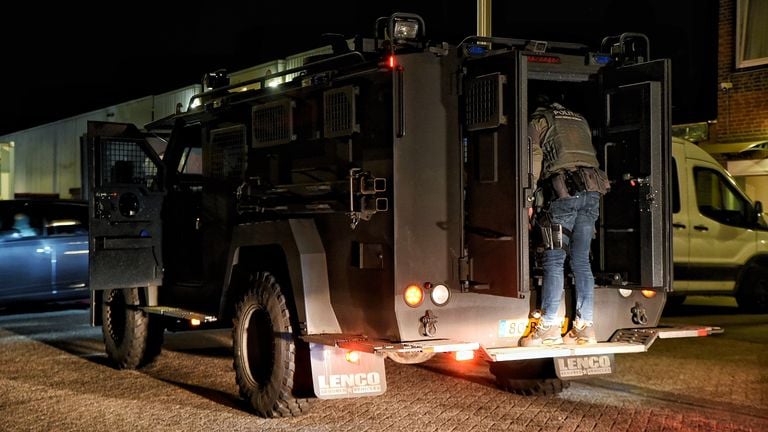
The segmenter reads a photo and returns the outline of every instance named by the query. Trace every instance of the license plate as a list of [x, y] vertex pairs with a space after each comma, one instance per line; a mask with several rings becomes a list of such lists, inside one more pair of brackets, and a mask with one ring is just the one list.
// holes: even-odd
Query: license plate
[[589, 355], [562, 357], [558, 357], [554, 358], [556, 372], [558, 377], [564, 380], [611, 374], [615, 371], [615, 358], [613, 354], [599, 354], [595, 355]]

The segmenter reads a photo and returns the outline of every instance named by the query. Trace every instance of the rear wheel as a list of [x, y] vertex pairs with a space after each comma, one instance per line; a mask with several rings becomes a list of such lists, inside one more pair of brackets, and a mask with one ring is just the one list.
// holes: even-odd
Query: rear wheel
[[686, 295], [668, 295], [668, 296], [666, 300], [666, 305], [674, 308], [679, 307], [683, 305], [686, 299]]
[[550, 359], [533, 359], [527, 360], [496, 362], [490, 363], [490, 371], [496, 378], [497, 385], [504, 390], [515, 394], [532, 396], [537, 395], [550, 395], [559, 393], [570, 386], [569, 382], [558, 379], [554, 369], [554, 362]]
[[748, 269], [746, 274], [741, 281], [736, 296], [737, 303], [740, 309], [747, 313], [768, 313], [768, 270], [762, 267], [753, 266]]
[[429, 352], [387, 352], [387, 357], [397, 363], [406, 364], [416, 364], [425, 362], [429, 360], [435, 356], [435, 353]]
[[244, 295], [236, 306], [233, 322], [234, 366], [240, 394], [258, 414], [264, 417], [289, 417], [308, 413], [313, 399], [301, 397], [298, 379], [301, 374], [297, 372], [297, 342], [291, 322], [291, 313], [280, 286], [273, 276], [268, 273], [258, 273], [251, 282], [252, 286]]
[[150, 315], [138, 309], [140, 305], [139, 288], [134, 288], [104, 290], [102, 301], [102, 330], [107, 356], [119, 369], [134, 369], [149, 364], [160, 354], [164, 335], [164, 328], [160, 317]]

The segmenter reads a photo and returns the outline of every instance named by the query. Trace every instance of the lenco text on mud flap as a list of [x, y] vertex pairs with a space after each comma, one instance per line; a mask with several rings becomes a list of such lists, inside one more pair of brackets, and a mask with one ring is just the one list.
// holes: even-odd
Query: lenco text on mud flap
[[615, 363], [614, 354], [601, 354], [597, 355], [587, 355], [579, 356], [559, 357], [554, 359], [556, 374], [561, 379], [572, 379], [598, 375], [605, 375], [612, 374], [615, 370]]
[[383, 394], [386, 390], [386, 379], [384, 359], [383, 355], [348, 350], [319, 344], [311, 343], [311, 364], [314, 390], [317, 398], [324, 399], [344, 398], [354, 396], [375, 396]]

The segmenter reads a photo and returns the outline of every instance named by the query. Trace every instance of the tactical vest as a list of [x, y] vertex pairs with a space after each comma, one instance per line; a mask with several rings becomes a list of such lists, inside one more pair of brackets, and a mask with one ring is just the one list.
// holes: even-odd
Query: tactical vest
[[540, 111], [535, 115], [542, 115], [546, 118], [548, 126], [541, 143], [543, 156], [542, 179], [547, 177], [560, 170], [582, 166], [597, 168], [599, 164], [596, 158], [596, 153], [592, 143], [591, 131], [587, 122], [584, 117], [558, 104], [552, 104], [548, 109]]

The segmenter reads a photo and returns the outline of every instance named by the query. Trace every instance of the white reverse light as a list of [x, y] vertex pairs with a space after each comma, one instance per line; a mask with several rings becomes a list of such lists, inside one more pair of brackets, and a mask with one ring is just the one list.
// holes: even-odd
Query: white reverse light
[[632, 291], [631, 289], [621, 288], [617, 290], [622, 297], [626, 298], [630, 297], [632, 293]]
[[446, 285], [438, 284], [433, 286], [430, 293], [430, 297], [433, 303], [438, 306], [443, 306], [449, 301], [450, 297], [450, 291]]

